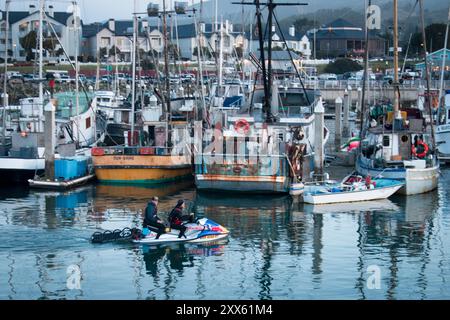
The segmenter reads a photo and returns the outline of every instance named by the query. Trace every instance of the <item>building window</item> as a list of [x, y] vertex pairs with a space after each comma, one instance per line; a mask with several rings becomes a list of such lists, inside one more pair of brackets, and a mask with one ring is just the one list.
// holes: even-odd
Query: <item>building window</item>
[[303, 50], [307, 50], [307, 44], [304, 44], [303, 46]]
[[89, 129], [91, 126], [91, 118], [89, 117], [87, 118], [86, 119], [86, 129]]
[[111, 42], [111, 38], [107, 37], [102, 37], [101, 40], [101, 47], [109, 47]]
[[229, 36], [225, 36], [224, 39], [224, 46], [226, 47], [230, 47], [230, 38]]

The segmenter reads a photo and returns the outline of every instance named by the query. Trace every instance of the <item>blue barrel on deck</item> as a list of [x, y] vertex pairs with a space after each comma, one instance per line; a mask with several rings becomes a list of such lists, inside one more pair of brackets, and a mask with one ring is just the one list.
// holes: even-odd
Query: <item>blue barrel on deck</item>
[[63, 158], [61, 159], [56, 159], [55, 162], [55, 178], [61, 180], [70, 180], [78, 177], [78, 165], [77, 161], [74, 160], [69, 158]]
[[77, 163], [77, 177], [82, 177], [88, 174], [88, 157], [86, 156], [77, 156], [73, 158]]

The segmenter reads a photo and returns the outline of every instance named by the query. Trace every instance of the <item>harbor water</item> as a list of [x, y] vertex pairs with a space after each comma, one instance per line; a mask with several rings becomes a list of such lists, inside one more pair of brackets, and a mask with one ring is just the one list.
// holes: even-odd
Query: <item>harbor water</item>
[[[315, 206], [305, 205], [288, 196], [247, 196], [198, 193], [190, 182], [147, 188], [128, 186], [90, 185], [65, 193], [36, 191], [19, 188], [0, 189], [0, 299], [202, 299], [450, 299], [450, 193], [446, 187], [450, 182], [450, 170], [443, 169], [438, 191], [427, 194], [407, 197], [395, 196], [388, 200], [329, 206]], [[89, 241], [93, 231], [110, 230], [141, 225], [142, 213], [149, 198], [154, 195], [160, 196], [159, 210], [164, 218], [180, 197], [189, 200], [198, 217], [206, 216], [228, 228], [231, 234], [226, 242], [201, 245], [168, 245], [157, 247], [124, 243], [93, 244]]]

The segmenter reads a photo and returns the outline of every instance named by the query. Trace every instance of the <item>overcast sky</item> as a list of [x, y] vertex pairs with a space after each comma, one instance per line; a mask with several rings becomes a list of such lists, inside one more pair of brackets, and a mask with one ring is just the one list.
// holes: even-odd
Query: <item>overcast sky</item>
[[[106, 20], [110, 18], [121, 19], [131, 19], [131, 14], [133, 11], [134, 5], [134, 1], [136, 1], [138, 6], [138, 12], [145, 12], [148, 2], [159, 3], [162, 9], [162, 0], [78, 0], [80, 7], [82, 19], [87, 23]], [[16, 11], [28, 10], [29, 5], [33, 4], [37, 5], [38, 1], [34, 0], [29, 1], [19, 0], [12, 0], [11, 5], [11, 10], [18, 10]], [[53, 5], [57, 11], [66, 11], [70, 6], [71, 1], [67, 0], [49, 1], [47, 3]], [[200, 2], [200, 0], [183, 0], [191, 4]], [[173, 4], [174, 0], [166, 0], [168, 4]], [[4, 1], [3, 0], [1, 6], [4, 10]]]

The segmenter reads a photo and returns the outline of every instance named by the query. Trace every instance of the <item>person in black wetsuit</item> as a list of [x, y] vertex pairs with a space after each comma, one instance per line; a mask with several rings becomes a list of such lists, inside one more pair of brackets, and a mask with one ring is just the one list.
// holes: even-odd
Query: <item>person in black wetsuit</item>
[[186, 221], [192, 222], [193, 220], [193, 216], [191, 215], [184, 215], [183, 217], [183, 209], [185, 208], [185, 204], [184, 200], [179, 200], [174, 208], [169, 215], [169, 220], [170, 226], [172, 229], [179, 230], [180, 232], [178, 238], [182, 237], [186, 238], [185, 232], [187, 228], [187, 227], [183, 225], [183, 222]]
[[147, 205], [146, 209], [145, 210], [145, 216], [144, 220], [143, 227], [149, 227], [147, 226], [158, 228], [156, 240], [157, 239], [159, 239], [160, 235], [164, 233], [165, 231], [165, 226], [163, 220], [158, 217], [157, 212], [157, 207], [159, 200], [156, 196], [152, 198], [152, 199]]

